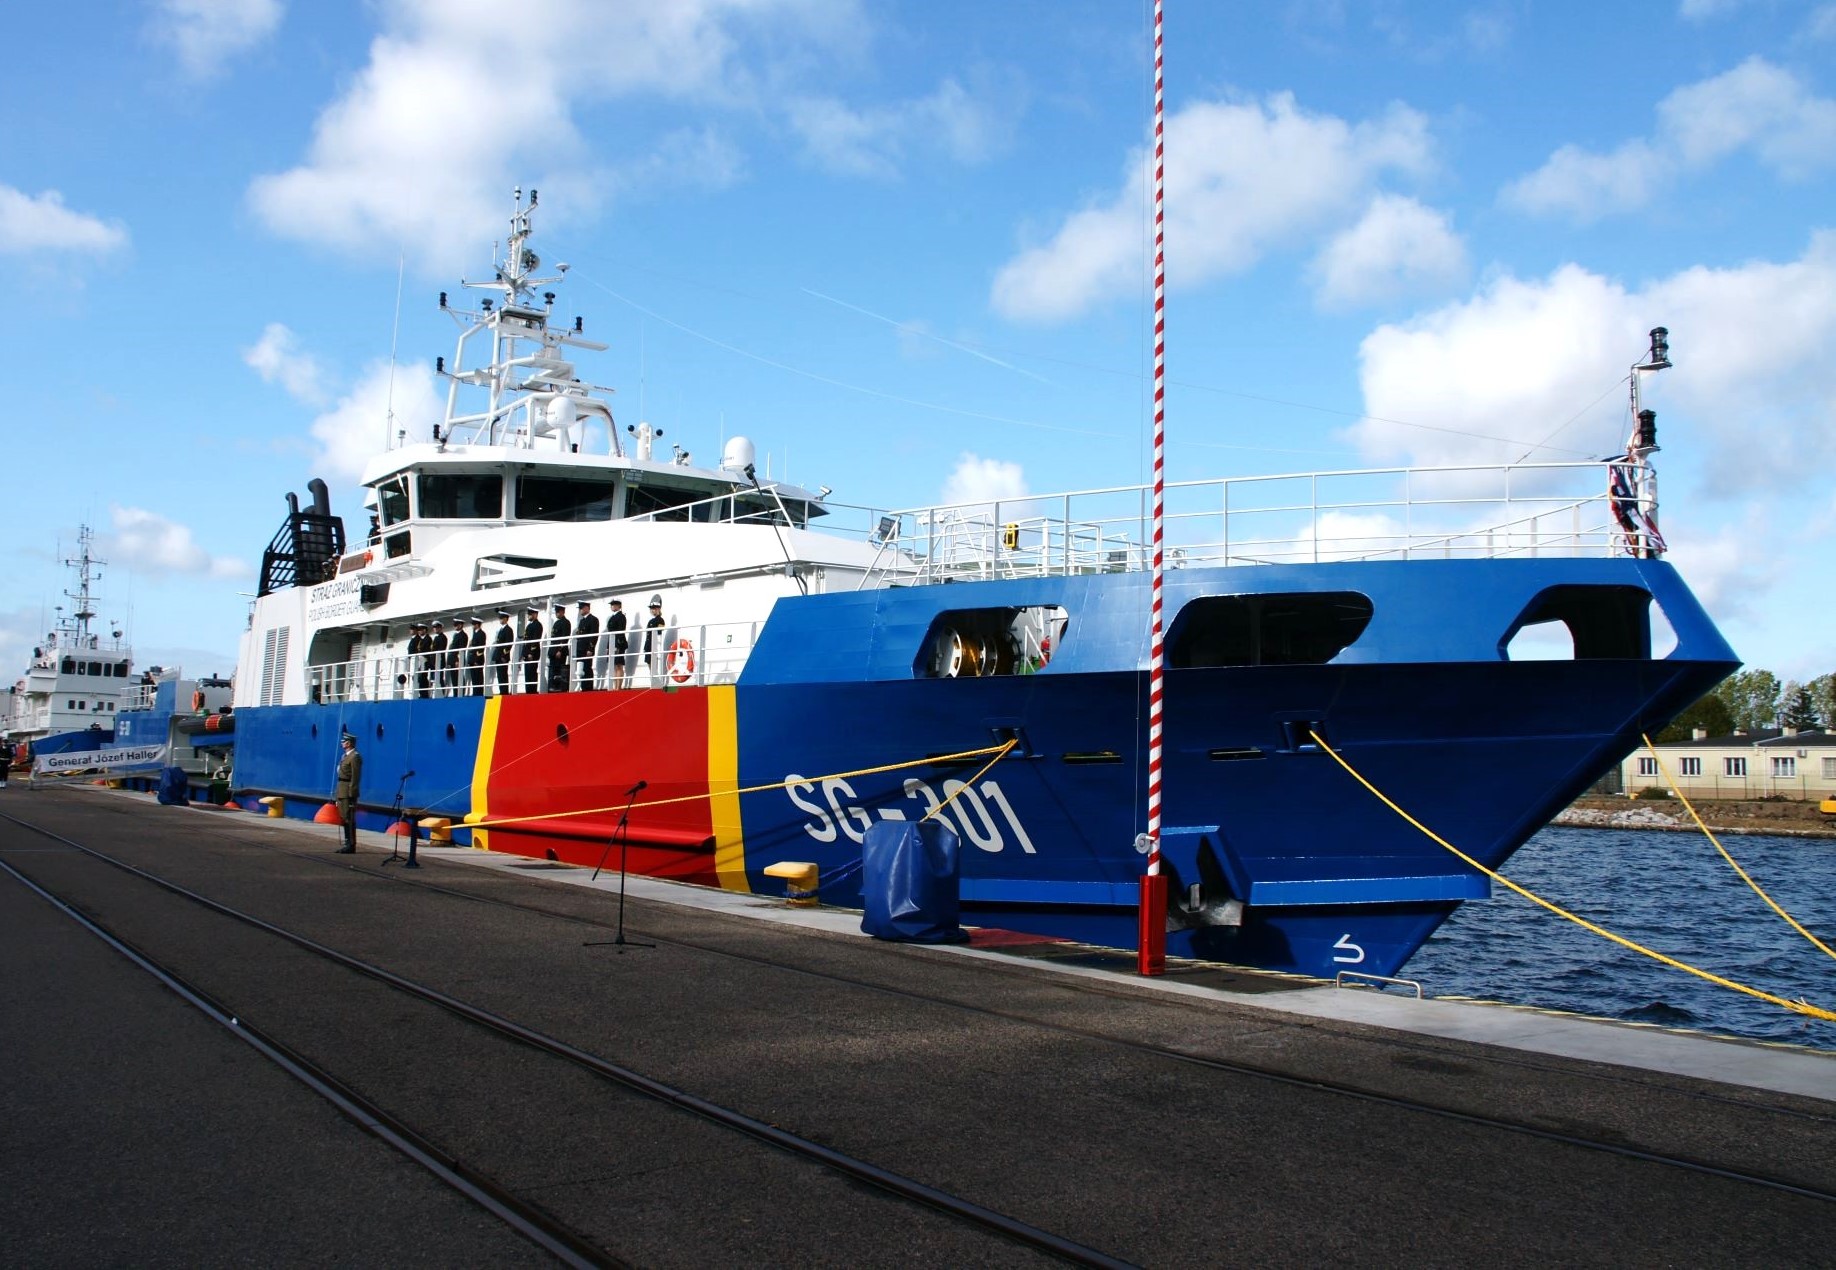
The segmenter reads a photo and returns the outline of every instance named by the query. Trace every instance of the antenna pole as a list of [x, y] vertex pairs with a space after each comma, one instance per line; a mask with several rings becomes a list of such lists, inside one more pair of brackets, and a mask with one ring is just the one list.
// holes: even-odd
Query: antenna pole
[[403, 278], [405, 270], [405, 252], [398, 255], [398, 283], [392, 331], [390, 367], [386, 399], [384, 451], [393, 448], [394, 438], [393, 389], [397, 359]]
[[1161, 870], [1161, 804], [1164, 667], [1163, 624], [1164, 442], [1164, 287], [1164, 153], [1163, 0], [1154, 1], [1154, 387], [1152, 574], [1149, 723], [1149, 766], [1147, 799], [1146, 870], [1141, 879], [1138, 918], [1138, 974], [1154, 977], [1165, 972], [1165, 925], [1167, 882]]

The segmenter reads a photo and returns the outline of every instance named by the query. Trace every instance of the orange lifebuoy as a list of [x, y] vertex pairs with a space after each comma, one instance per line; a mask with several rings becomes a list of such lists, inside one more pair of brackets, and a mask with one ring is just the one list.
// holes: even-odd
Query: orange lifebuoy
[[1040, 646], [1040, 661], [1041, 665], [1049, 664], [1052, 654], [1052, 638], [1048, 635], [1042, 639]]
[[696, 664], [693, 643], [685, 638], [678, 638], [669, 645], [667, 652], [668, 673], [671, 679], [678, 683], [687, 683], [693, 675]]

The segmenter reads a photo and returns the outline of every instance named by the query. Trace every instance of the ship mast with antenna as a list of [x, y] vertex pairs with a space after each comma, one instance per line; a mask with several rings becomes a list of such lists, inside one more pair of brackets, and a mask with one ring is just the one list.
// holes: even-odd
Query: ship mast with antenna
[[[91, 590], [93, 569], [107, 563], [92, 554], [93, 532], [87, 524], [79, 526], [79, 541], [77, 555], [61, 562], [77, 572], [78, 588], [76, 592], [64, 591], [65, 596], [75, 602], [75, 611], [65, 619], [70, 624], [67, 633], [79, 648], [93, 647], [89, 624], [96, 615]], [[94, 574], [94, 580], [99, 580], [99, 574]]]

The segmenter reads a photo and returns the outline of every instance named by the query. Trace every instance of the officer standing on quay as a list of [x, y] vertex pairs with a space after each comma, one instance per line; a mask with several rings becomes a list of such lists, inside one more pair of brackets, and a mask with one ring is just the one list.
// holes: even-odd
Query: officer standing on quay
[[511, 612], [500, 608], [497, 612], [500, 624], [494, 636], [491, 654], [497, 696], [507, 695], [510, 690], [510, 667], [515, 631], [511, 622]]
[[482, 618], [473, 614], [469, 619], [472, 628], [467, 653], [468, 695], [484, 696], [486, 650], [488, 638], [484, 630]]
[[554, 617], [549, 630], [550, 641], [548, 651], [548, 691], [553, 692], [567, 692], [570, 687], [570, 682], [571, 624], [566, 616], [565, 602], [557, 601], [554, 606]]
[[628, 624], [626, 617], [622, 610], [622, 600], [614, 598], [610, 600], [610, 611], [605, 623], [606, 639], [609, 643], [610, 665], [610, 687], [621, 689], [627, 686], [627, 658], [629, 643], [626, 632]]
[[596, 687], [595, 661], [599, 640], [600, 623], [598, 617], [590, 612], [590, 601], [583, 600], [578, 603], [578, 615], [574, 624], [575, 640], [575, 654], [579, 664], [580, 689], [584, 691], [591, 691]]
[[435, 682], [438, 695], [447, 695], [447, 682], [445, 673], [447, 641], [442, 622], [437, 620], [432, 623], [432, 633], [427, 644], [430, 652], [429, 663], [435, 670]]
[[525, 694], [533, 694], [539, 691], [539, 678], [544, 628], [539, 618], [540, 609], [531, 604], [525, 610], [526, 621], [522, 629], [519, 657], [522, 662]]
[[355, 818], [357, 802], [360, 796], [362, 758], [356, 747], [356, 737], [346, 730], [341, 736], [341, 755], [337, 765], [334, 800], [342, 826], [343, 844], [336, 853], [354, 853], [356, 834]]

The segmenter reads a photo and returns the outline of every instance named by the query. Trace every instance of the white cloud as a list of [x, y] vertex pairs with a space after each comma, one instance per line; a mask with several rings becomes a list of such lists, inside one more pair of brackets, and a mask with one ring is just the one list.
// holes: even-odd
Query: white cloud
[[1002, 114], [988, 101], [975, 98], [954, 79], [946, 79], [933, 94], [924, 98], [864, 109], [852, 107], [833, 97], [804, 97], [789, 104], [789, 123], [802, 138], [809, 156], [821, 167], [845, 174], [885, 179], [897, 176], [903, 159], [912, 149], [930, 148], [964, 162], [980, 162], [996, 150], [1003, 141]]
[[[1321, 226], [1345, 218], [1381, 176], [1393, 172], [1420, 174], [1431, 165], [1426, 118], [1399, 105], [1378, 118], [1357, 123], [1301, 110], [1286, 92], [1258, 102], [1204, 102], [1175, 113], [1167, 122], [1167, 251], [1181, 260], [1178, 285], [1191, 285], [1250, 267], [1267, 252], [1316, 232]], [[1151, 243], [1152, 149], [1144, 146], [1129, 158], [1122, 182], [1104, 201], [1070, 215], [1048, 241], [1024, 250], [999, 270], [990, 295], [994, 308], [1009, 319], [1050, 321], [1072, 317], [1100, 302], [1138, 289], [1146, 266], [1144, 243]]]
[[392, 385], [390, 364], [381, 362], [373, 364], [337, 404], [317, 417], [308, 428], [319, 448], [317, 460], [327, 479], [357, 482], [368, 460], [393, 441], [389, 419], [393, 410], [393, 431], [403, 431], [411, 442], [431, 439], [433, 426], [444, 417], [444, 398], [436, 389], [432, 369], [420, 364], [394, 366]]
[[129, 234], [118, 224], [107, 223], [96, 217], [67, 209], [60, 193], [52, 190], [33, 198], [10, 186], [0, 185], [0, 254], [26, 254], [47, 250], [66, 250], [100, 255], [113, 251], [127, 244]]
[[174, 48], [185, 71], [197, 79], [216, 73], [227, 59], [264, 41], [279, 27], [284, 11], [281, 0], [159, 0], [151, 23], [155, 39]]
[[1500, 196], [1506, 204], [1534, 214], [1565, 214], [1583, 220], [1637, 209], [1650, 201], [1675, 172], [1705, 168], [1744, 149], [1785, 180], [1799, 180], [1836, 163], [1836, 100], [1817, 96], [1792, 73], [1757, 56], [1720, 75], [1674, 90], [1657, 106], [1657, 127], [1652, 138], [1629, 140], [1605, 155], [1571, 145], [1560, 147], [1542, 167], [1506, 187]]
[[111, 505], [112, 530], [106, 539], [112, 562], [157, 575], [188, 575], [232, 580], [250, 574], [249, 564], [236, 558], [212, 556], [196, 541], [190, 528], [146, 509]]
[[[616, 179], [592, 157], [574, 118], [578, 107], [642, 90], [684, 103], [744, 104], [775, 100], [737, 60], [741, 37], [751, 29], [768, 31], [773, 47], [843, 38], [857, 15], [856, 0], [677, 0], [665, 5], [582, 5], [563, 0], [524, 0], [508, 23], [501, 5], [484, 0], [389, 0], [384, 9], [386, 31], [371, 43], [369, 61], [342, 96], [320, 113], [306, 159], [290, 170], [257, 178], [248, 191], [254, 212], [279, 234], [347, 249], [408, 246], [443, 268], [470, 257], [513, 184], [564, 188], [573, 211], [591, 205]], [[676, 155], [671, 180], [702, 183], [692, 150]]]
[[289, 395], [306, 404], [316, 405], [325, 401], [324, 372], [315, 358], [300, 351], [295, 333], [282, 323], [269, 323], [257, 343], [243, 351], [243, 360], [267, 382], [280, 384]]
[[1374, 197], [1360, 221], [1336, 235], [1316, 257], [1312, 265], [1322, 305], [1341, 309], [1412, 293], [1443, 288], [1461, 280], [1468, 270], [1464, 242], [1451, 230], [1446, 216], [1408, 197], [1381, 193]]
[[1699, 22], [1721, 17], [1734, 12], [1745, 5], [1746, 0], [1680, 0], [1679, 13], [1684, 19]]
[[964, 451], [945, 483], [939, 497], [942, 504], [992, 503], [1024, 499], [1029, 494], [1022, 466], [1018, 463], [983, 457]]
[[[1361, 376], [1367, 417], [1351, 429], [1351, 438], [1368, 457], [1413, 465], [1514, 460], [1535, 441], [1603, 455], [1618, 448], [1628, 427], [1619, 382], [1646, 347], [1648, 327], [1669, 326], [1675, 366], [1658, 381], [1665, 419], [1688, 429], [1688, 443], [1713, 467], [1715, 494], [1730, 497], [1795, 483], [1836, 465], [1836, 366], [1826, 354], [1836, 340], [1836, 230], [1815, 233], [1801, 259], [1784, 263], [1756, 262], [1729, 269], [1693, 268], [1635, 290], [1571, 264], [1541, 280], [1498, 277], [1472, 299], [1374, 330], [1361, 345]], [[1606, 391], [1598, 411], [1575, 418]], [[1764, 418], [1765, 438], [1755, 436], [1759, 418]]]

